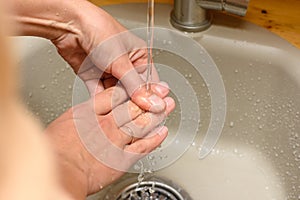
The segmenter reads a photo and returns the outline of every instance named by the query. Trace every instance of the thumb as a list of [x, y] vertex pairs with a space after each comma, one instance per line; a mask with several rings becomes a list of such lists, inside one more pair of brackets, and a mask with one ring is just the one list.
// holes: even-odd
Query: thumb
[[114, 62], [111, 67], [112, 71], [112, 75], [119, 79], [122, 84], [131, 98], [133, 102], [143, 109], [148, 111], [157, 113], [163, 111], [165, 108], [165, 103], [162, 98], [159, 92], [152, 88], [149, 90], [146, 89], [146, 83], [138, 73], [130, 61], [127, 55], [123, 55]]

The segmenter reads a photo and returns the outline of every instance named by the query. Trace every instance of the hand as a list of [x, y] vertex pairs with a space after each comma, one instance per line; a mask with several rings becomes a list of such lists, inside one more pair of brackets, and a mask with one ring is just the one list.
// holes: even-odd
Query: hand
[[[127, 101], [126, 91], [119, 87], [112, 87], [97, 94], [87, 102], [78, 105], [70, 109], [49, 125], [46, 132], [52, 143], [56, 152], [63, 184], [67, 191], [77, 199], [85, 199], [86, 195], [94, 193], [106, 186], [121, 176], [127, 168], [141, 158], [161, 144], [167, 135], [167, 128], [163, 127], [157, 128], [160, 122], [174, 109], [175, 105], [174, 100], [169, 97], [165, 97], [168, 93], [168, 89], [163, 86], [156, 85], [161, 91], [165, 91], [163, 96], [159, 96], [165, 101], [166, 105], [165, 113], [152, 113], [143, 111], [131, 101]], [[101, 157], [103, 153], [108, 155], [109, 160]]]
[[[24, 35], [30, 35], [44, 37], [50, 39], [56, 47], [61, 56], [65, 59], [86, 83], [92, 95], [97, 91], [93, 90], [96, 86], [103, 73], [111, 74], [112, 76], [121, 81], [128, 94], [135, 103], [145, 110], [149, 110], [153, 112], [160, 112], [164, 110], [165, 106], [164, 101], [160, 98], [156, 91], [152, 91], [150, 96], [142, 86], [145, 82], [141, 76], [145, 72], [147, 57], [147, 49], [144, 41], [130, 33], [112, 17], [100, 8], [85, 0], [64, 1], [56, 0], [33, 0], [29, 1], [17, 0], [13, 0], [15, 11], [12, 17], [17, 23], [18, 33]], [[157, 74], [153, 68], [154, 82], [158, 81]]]
[[[52, 41], [56, 46], [61, 56], [72, 66], [74, 70], [85, 82], [91, 94], [94, 94], [100, 91], [99, 88], [106, 88], [97, 82], [105, 77], [104, 73], [112, 76], [121, 81], [127, 92], [134, 102], [142, 108], [154, 112], [161, 112], [164, 108], [164, 103], [155, 89], [150, 95], [141, 86], [145, 84], [145, 78], [147, 59], [147, 50], [145, 42], [128, 31], [113, 18], [101, 9], [87, 2], [83, 1], [78, 11], [80, 14], [78, 18], [78, 26], [79, 34], [72, 32], [67, 32]], [[153, 77], [153, 82], [159, 82], [158, 74], [152, 65]], [[94, 90], [98, 83], [98, 90]], [[75, 42], [77, 38], [77, 43]]]

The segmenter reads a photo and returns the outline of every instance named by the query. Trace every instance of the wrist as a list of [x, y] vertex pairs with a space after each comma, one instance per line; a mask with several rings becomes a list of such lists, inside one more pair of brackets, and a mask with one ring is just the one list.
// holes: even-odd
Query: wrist
[[[78, 140], [76, 135], [66, 134], [66, 132], [58, 128], [61, 123], [67, 124], [69, 122], [64, 120], [62, 121], [55, 121], [49, 125], [45, 132], [51, 145], [54, 152], [57, 170], [59, 177], [60, 184], [66, 193], [73, 197], [74, 200], [84, 200], [88, 194], [88, 188], [89, 166], [87, 165], [84, 153], [81, 152], [81, 144]], [[66, 148], [71, 146], [74, 145], [72, 149]]]
[[62, 186], [66, 193], [67, 193], [74, 198], [73, 199], [79, 200], [83, 200], [87, 197], [88, 193], [88, 181], [85, 173], [78, 167], [73, 164], [75, 163], [71, 163], [65, 160], [61, 160], [60, 162], [59, 160], [59, 165], [60, 181]]

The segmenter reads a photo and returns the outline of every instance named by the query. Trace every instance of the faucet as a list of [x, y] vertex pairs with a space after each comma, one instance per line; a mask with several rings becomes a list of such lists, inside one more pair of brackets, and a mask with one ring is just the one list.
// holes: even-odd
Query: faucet
[[240, 16], [245, 16], [248, 6], [249, 0], [174, 0], [174, 8], [171, 13], [171, 24], [176, 28], [183, 31], [190, 32], [197, 32], [202, 31], [208, 28], [211, 24], [212, 19], [211, 15], [207, 11], [207, 9], [218, 10], [224, 11], [233, 14]]

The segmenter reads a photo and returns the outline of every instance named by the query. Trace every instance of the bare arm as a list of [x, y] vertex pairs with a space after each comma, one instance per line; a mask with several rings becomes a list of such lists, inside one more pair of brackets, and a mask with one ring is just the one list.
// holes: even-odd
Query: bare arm
[[[144, 82], [141, 76], [145, 74], [147, 59], [147, 50], [144, 41], [143, 41], [129, 32], [110, 15], [100, 8], [85, 0], [14, 0], [15, 13], [11, 16], [17, 23], [18, 33], [24, 35], [29, 35], [38, 36], [50, 39], [56, 47], [61, 56], [70, 64], [76, 73], [84, 80], [90, 91], [90, 94], [94, 92], [95, 85], [105, 72], [111, 75], [122, 82], [128, 94], [136, 104], [145, 110], [156, 112], [162, 112], [165, 108], [165, 103], [160, 97], [159, 91], [148, 92], [143, 88]], [[87, 69], [83, 69], [82, 63], [88, 56], [95, 65], [95, 71], [100, 70], [99, 76], [93, 77], [86, 73]], [[106, 58], [112, 57], [115, 59], [108, 62]], [[156, 75], [155, 82], [159, 80]], [[155, 68], [153, 73], [157, 75]]]

